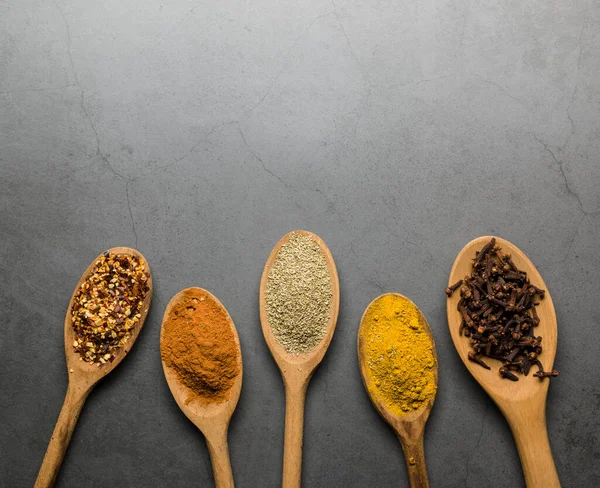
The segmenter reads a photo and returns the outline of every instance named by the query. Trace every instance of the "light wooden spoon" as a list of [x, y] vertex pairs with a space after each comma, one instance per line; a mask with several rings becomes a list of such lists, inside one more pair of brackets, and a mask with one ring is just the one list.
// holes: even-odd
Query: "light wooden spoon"
[[[527, 376], [518, 375], [519, 380], [515, 382], [502, 378], [499, 373], [500, 362], [489, 358], [484, 359], [491, 366], [491, 370], [487, 370], [468, 359], [468, 352], [472, 350], [469, 339], [459, 334], [461, 315], [456, 309], [460, 296], [458, 289], [447, 301], [447, 314], [450, 333], [458, 354], [469, 371], [500, 409], [510, 425], [520, 456], [526, 483], [529, 488], [552, 488], [561, 486], [552, 455], [547, 432], [545, 407], [550, 379], [538, 379], [531, 374]], [[497, 246], [512, 256], [513, 261], [518, 268], [526, 272], [532, 284], [546, 291], [544, 299], [539, 300], [540, 305], [536, 307], [540, 322], [536, 329], [535, 334], [542, 337], [543, 351], [539, 358], [546, 370], [551, 370], [555, 359], [557, 343], [557, 322], [552, 299], [540, 274], [524, 253], [511, 243], [503, 239], [496, 237]], [[483, 236], [472, 241], [463, 248], [455, 260], [449, 279], [449, 286], [471, 274], [473, 260], [477, 251], [481, 250], [493, 237]]]
[[[289, 233], [282, 238], [273, 249], [268, 258], [261, 278], [259, 299], [262, 330], [267, 344], [281, 372], [286, 392], [286, 408], [283, 469], [282, 484], [283, 488], [299, 488], [301, 484], [303, 425], [305, 398], [308, 384], [316, 368], [322, 360], [330, 344], [336, 326], [339, 308], [339, 282], [336, 267], [332, 256], [326, 244], [316, 235], [307, 231], [296, 230]], [[307, 354], [295, 356], [289, 353], [279, 343], [273, 334], [272, 328], [268, 320], [266, 305], [266, 291], [269, 272], [276, 259], [280, 249], [289, 239], [292, 232], [311, 237], [320, 247], [325, 258], [331, 279], [332, 295], [330, 306], [330, 319], [324, 336], [320, 343]]]
[[35, 488], [41, 488], [50, 487], [54, 485], [73, 432], [83, 406], [89, 394], [96, 384], [122, 361], [134, 344], [144, 324], [152, 300], [152, 277], [147, 261], [137, 250], [125, 247], [115, 247], [107, 251], [116, 254], [127, 254], [136, 257], [144, 262], [144, 268], [148, 276], [148, 292], [144, 301], [139, 322], [128, 342], [118, 350], [113, 361], [99, 366], [81, 360], [80, 354], [74, 350], [73, 343], [75, 336], [72, 326], [72, 308], [75, 294], [94, 268], [97, 260], [101, 258], [102, 254], [97, 257], [84, 272], [77, 285], [69, 303], [64, 324], [64, 339], [67, 368], [69, 372], [69, 382], [65, 400], [35, 483]]
[[237, 405], [242, 385], [242, 375], [243, 367], [240, 343], [236, 328], [226, 309], [218, 299], [209, 292], [200, 288], [189, 288], [181, 291], [172, 298], [166, 308], [161, 329], [161, 351], [163, 346], [164, 334], [164, 324], [170, 314], [173, 307], [182, 300], [185, 293], [189, 291], [201, 292], [208, 300], [212, 300], [216, 306], [222, 308], [227, 316], [234, 339], [239, 362], [239, 373], [229, 391], [229, 396], [224, 402], [218, 403], [213, 402], [207, 403], [198, 398], [190, 400], [190, 389], [181, 382], [175, 372], [162, 361], [163, 370], [170, 390], [179, 407], [188, 418], [205, 436], [213, 468], [213, 474], [216, 488], [234, 488], [234, 482], [231, 468], [227, 438], [228, 427], [233, 413]]
[[[378, 297], [370, 303], [363, 314], [358, 335], [358, 361], [364, 386], [368, 393], [372, 403], [378, 412], [396, 433], [401, 443], [405, 458], [411, 488], [425, 488], [429, 486], [424, 453], [423, 441], [425, 425], [434, 403], [435, 396], [417, 410], [401, 415], [392, 412], [386, 403], [380, 400], [375, 393], [376, 389], [369, 378], [365, 346], [362, 331], [364, 321], [368, 311], [375, 302], [386, 295], [395, 295], [412, 302], [402, 295], [395, 293], [388, 293]], [[435, 362], [433, 367], [436, 391], [438, 384], [438, 360], [434, 340], [427, 321], [416, 305], [412, 303], [422, 316], [424, 328], [431, 342]]]

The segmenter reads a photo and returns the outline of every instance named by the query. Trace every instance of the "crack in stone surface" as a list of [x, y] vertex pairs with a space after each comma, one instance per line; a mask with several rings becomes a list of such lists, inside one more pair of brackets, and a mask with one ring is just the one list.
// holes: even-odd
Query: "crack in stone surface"
[[538, 268], [544, 268], [550, 265], [562, 264], [566, 262], [571, 252], [572, 247], [579, 236], [579, 233], [581, 225], [585, 219], [587, 215], [583, 215], [579, 222], [577, 224], [576, 229], [574, 233], [567, 246], [567, 249], [564, 255], [561, 259], [557, 261], [553, 261], [538, 265]]
[[443, 76], [426, 79], [416, 80], [418, 81], [413, 81], [409, 83], [395, 85], [398, 87], [407, 87], [416, 86], [422, 84], [450, 78], [457, 77], [457, 75], [455, 74], [451, 74], [449, 75], [445, 75]]
[[580, 211], [585, 215], [596, 215], [600, 214], [600, 211], [591, 212], [585, 210], [582, 200], [578, 193], [574, 191], [571, 187], [563, 166], [565, 161], [559, 161], [554, 152], [549, 146], [548, 144], [543, 141], [534, 133], [534, 137], [538, 143], [542, 145], [543, 147], [551, 156], [558, 168], [564, 181], [564, 185], [567, 192], [569, 194], [576, 198]]
[[91, 484], [93, 484], [97, 481], [93, 479], [92, 479], [89, 474], [85, 472], [82, 468], [76, 465], [77, 470], [79, 471], [85, 480]]
[[79, 79], [72, 55], [71, 45], [72, 41], [71, 39], [70, 28], [65, 15], [58, 3], [55, 0], [54, 3], [62, 18], [65, 26], [67, 39], [67, 54], [69, 58], [70, 64], [72, 70], [76, 85], [79, 89], [80, 93], [80, 102], [81, 108], [90, 125], [95, 137], [96, 143], [96, 151], [98, 156], [110, 165], [107, 160], [106, 156], [101, 152], [99, 135], [92, 119], [85, 106], [85, 93]]
[[[587, 3], [582, 19], [582, 23], [578, 40], [579, 46], [579, 51], [577, 60], [575, 84], [571, 96], [569, 105], [566, 111], [566, 115], [571, 127], [569, 132], [562, 146], [557, 147], [558, 151], [561, 156], [560, 160], [548, 144], [543, 141], [534, 133], [534, 138], [551, 156], [558, 168], [562, 177], [566, 191], [576, 199], [580, 211], [586, 216], [600, 214], [600, 210], [596, 211], [586, 211], [582, 198], [572, 187], [564, 167], [566, 150], [576, 129], [576, 125], [571, 114], [578, 90], [579, 86], [583, 48], [583, 39], [587, 23], [587, 18], [588, 6]], [[569, 253], [573, 240], [569, 246]], [[568, 256], [568, 253], [563, 260]]]
[[137, 250], [138, 242], [138, 235], [137, 233], [135, 221], [132, 210], [131, 205], [129, 190], [129, 186], [130, 182], [129, 180], [125, 180], [125, 187], [127, 204], [131, 221], [132, 225], [132, 229], [135, 239], [135, 245]]
[[[350, 55], [358, 67], [366, 93], [359, 102], [363, 109], [368, 108], [372, 91], [366, 75], [362, 66], [352, 47], [350, 39], [338, 13], [337, 7], [335, 0], [331, 0], [333, 8], [333, 13], [337, 20], [339, 26], [345, 38]], [[359, 117], [361, 114], [360, 109], [358, 109], [349, 113], [356, 113]]]
[[355, 259], [354, 263], [353, 263], [358, 270], [362, 275], [364, 280], [368, 283], [372, 284], [379, 289], [381, 293], [384, 293], [384, 287], [374, 278], [369, 277], [364, 270], [358, 265], [359, 259], [354, 248], [354, 244], [352, 240], [350, 240], [350, 251], [352, 255], [353, 255]]
[[580, 225], [583, 220], [583, 218], [578, 224], [576, 230], [576, 231], [571, 239], [564, 257], [560, 260], [561, 263], [565, 261], [568, 257], [570, 253], [574, 243], [578, 236], [579, 232]]
[[482, 417], [480, 430], [479, 434], [478, 439], [474, 447], [469, 456], [466, 467], [466, 472], [465, 485], [467, 488], [469, 484], [470, 470], [470, 465], [476, 454], [482, 439], [487, 414], [491, 402], [488, 399]]
[[581, 68], [581, 64], [583, 49], [583, 38], [587, 22], [587, 18], [588, 7], [586, 3], [586, 7], [582, 19], [582, 24], [578, 41], [579, 46], [579, 50], [577, 62], [575, 84], [569, 105], [566, 112], [567, 117], [571, 125], [571, 130], [562, 148], [563, 153], [569, 142], [575, 131], [575, 124], [571, 115], [571, 111], [577, 94], [579, 85]]
[[464, 38], [466, 30], [467, 24], [467, 19], [470, 14], [471, 5], [470, 1], [466, 1], [466, 6], [463, 12], [461, 26], [459, 46], [459, 53], [463, 55], [464, 43]]
[[290, 185], [278, 175], [268, 168], [266, 166], [264, 162], [249, 145], [246, 140], [245, 136], [240, 126], [238, 124], [238, 130], [245, 146], [250, 153], [255, 159], [259, 161], [264, 171], [283, 184], [286, 188], [290, 189]]
[[101, 151], [101, 145], [99, 135], [94, 123], [90, 115], [85, 106], [85, 92], [80, 82], [72, 55], [71, 44], [71, 37], [70, 28], [65, 15], [59, 4], [55, 0], [54, 3], [61, 16], [66, 29], [67, 43], [67, 51], [76, 86], [80, 89], [80, 106], [94, 134], [96, 143], [96, 155], [104, 162], [111, 173], [116, 177], [124, 182], [125, 186], [125, 195], [136, 247], [138, 244], [138, 238], [135, 220], [132, 211], [129, 190], [129, 185], [131, 181], [120, 173], [115, 170], [107, 155]]
[[87, 119], [95, 137], [96, 143], [96, 153], [109, 167], [113, 174], [121, 178], [124, 178], [115, 171], [111, 164], [108, 160], [107, 156], [101, 152], [99, 135], [91, 117], [85, 106], [85, 92], [80, 82], [72, 55], [71, 44], [72, 43], [69, 24], [63, 11], [56, 1], [53, 1], [62, 18], [65, 26], [67, 39], [67, 54], [69, 58], [70, 64], [76, 85], [79, 89], [80, 93], [80, 103], [82, 111]]
[[263, 103], [268, 96], [275, 85], [281, 76], [285, 71], [287, 67], [287, 63], [291, 55], [292, 50], [294, 49], [300, 40], [307, 35], [314, 24], [319, 20], [330, 15], [335, 15], [335, 12], [328, 12], [314, 18], [301, 34], [296, 38], [288, 50], [283, 62], [283, 66], [281, 70], [273, 77], [267, 89], [264, 94], [255, 105], [245, 113], [250, 114]]
[[204, 136], [191, 146], [191, 148], [184, 154], [170, 163], [162, 166], [158, 166], [155, 168], [156, 170], [168, 168], [188, 158], [197, 147], [203, 142], [207, 142], [209, 136], [213, 134], [216, 130], [222, 127], [235, 124], [239, 124], [239, 120], [234, 120], [226, 122], [220, 123], [212, 127]]
[[[377, 281], [373, 278], [369, 277], [367, 273], [358, 264], [360, 261], [354, 247], [353, 239], [348, 239], [350, 251], [354, 258], [353, 263], [357, 270], [361, 273], [363, 280], [374, 285], [383, 293], [385, 288]], [[335, 203], [319, 188], [313, 188], [304, 183], [303, 185], [309, 190], [317, 193], [324, 199], [328, 206], [332, 208], [333, 211], [348, 233], [350, 233], [348, 224], [336, 207]]]
[[334, 212], [338, 218], [347, 229], [347, 224], [340, 214], [332, 200], [328, 197], [327, 197], [323, 191], [318, 188], [312, 188], [306, 184], [302, 184], [308, 189], [317, 193], [322, 196], [323, 199], [325, 200], [329, 207], [331, 207]]
[[[146, 50], [153, 52], [154, 48], [163, 41], [174, 32], [182, 25], [184, 24], [188, 17], [189, 17], [194, 13], [196, 9], [203, 5], [203, 3], [200, 3], [193, 6], [184, 14], [182, 16], [173, 27], [172, 27], [165, 33], [159, 33], [156, 37], [156, 41]], [[144, 52], [144, 50], [141, 51]]]
[[69, 84], [65, 85], [57, 86], [38, 88], [32, 88], [18, 89], [12, 90], [0, 91], [0, 95], [7, 94], [19, 93], [30, 92], [41, 92], [54, 90], [63, 89], [75, 86], [77, 86], [73, 84]]
[[476, 73], [474, 73], [475, 76], [485, 83], [496, 87], [503, 93], [510, 98], [522, 105], [530, 105], [523, 100], [512, 95], [506, 88], [499, 84], [493, 81], [486, 79], [482, 76]]
[[339, 16], [335, 0], [331, 0], [333, 8], [333, 12], [338, 22], [340, 28], [346, 40], [349, 52], [351, 56], [359, 67], [362, 74], [362, 67], [356, 56], [354, 52], [348, 35]]
[[121, 174], [116, 171], [112, 165], [107, 157], [103, 157], [101, 156], [103, 160], [107, 165], [110, 171], [113, 175], [125, 183], [125, 194], [128, 211], [131, 222], [131, 227], [134, 235], [134, 239], [136, 250], [138, 245], [138, 236], [136, 227], [136, 223], [134, 218], [131, 203], [129, 189], [129, 185], [134, 181], [127, 178]]

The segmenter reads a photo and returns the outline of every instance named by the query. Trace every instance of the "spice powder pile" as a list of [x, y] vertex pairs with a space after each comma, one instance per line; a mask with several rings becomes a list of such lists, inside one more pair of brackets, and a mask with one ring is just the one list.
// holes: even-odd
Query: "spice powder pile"
[[375, 300], [366, 312], [360, 332], [366, 358], [366, 375], [374, 396], [386, 405], [388, 409], [397, 415], [402, 415], [418, 409], [427, 402], [435, 397], [437, 389], [434, 368], [436, 361], [433, 350], [433, 344], [425, 328], [425, 323], [422, 314], [410, 300], [397, 295], [387, 294]]
[[107, 251], [97, 260], [91, 273], [80, 286], [74, 297], [72, 308], [72, 325], [75, 335], [73, 346], [82, 360], [99, 365], [113, 361], [118, 350], [129, 340], [140, 320], [144, 300], [149, 290], [148, 283], [149, 277], [145, 269], [143, 260], [131, 255], [111, 253]]
[[191, 288], [183, 291], [178, 301], [170, 310], [163, 322], [163, 329], [161, 337], [161, 356], [167, 367], [172, 368], [179, 380], [191, 391], [185, 403], [198, 399], [203, 403], [221, 403], [229, 398], [229, 393], [240, 371], [239, 350], [231, 325], [231, 320], [228, 313], [219, 303], [215, 302], [209, 293], [199, 288]]
[[324, 337], [330, 317], [332, 294], [331, 277], [324, 254], [319, 245], [312, 237], [292, 231], [287, 242], [282, 245], [268, 275], [266, 291], [266, 307], [267, 317], [275, 338], [289, 354], [308, 354]]

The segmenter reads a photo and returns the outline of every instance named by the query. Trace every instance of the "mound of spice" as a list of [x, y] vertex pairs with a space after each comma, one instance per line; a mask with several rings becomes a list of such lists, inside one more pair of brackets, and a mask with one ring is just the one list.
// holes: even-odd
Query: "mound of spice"
[[268, 275], [266, 290], [266, 310], [269, 324], [272, 328], [274, 336], [287, 352], [293, 354], [305, 354], [310, 352], [324, 337], [330, 317], [330, 308], [332, 296], [331, 278], [325, 257], [318, 243], [309, 235], [293, 232], [286, 243], [282, 245]]
[[386, 294], [374, 301], [368, 309], [363, 320], [360, 332], [366, 358], [366, 375], [375, 396], [387, 406], [389, 410], [399, 416], [416, 410], [434, 398], [437, 390], [434, 367], [436, 363], [432, 342], [425, 328], [425, 320], [418, 308], [409, 299], [393, 294]]
[[240, 365], [238, 357], [238, 348], [231, 325], [231, 318], [223, 306], [216, 302], [208, 292], [199, 288], [191, 288], [183, 291], [179, 300], [171, 309], [169, 315], [164, 319], [161, 340], [161, 357], [165, 364], [175, 372], [181, 382], [191, 390], [186, 402], [198, 399], [204, 403], [221, 403], [229, 398], [229, 392], [240, 372]]
[[515, 381], [519, 379], [515, 372], [527, 376], [532, 366], [537, 366], [538, 371], [533, 375], [541, 379], [558, 375], [558, 371], [544, 371], [542, 364], [538, 358], [542, 352], [542, 336], [535, 336], [535, 328], [539, 325], [540, 321], [535, 307], [540, 304], [535, 299], [544, 299], [545, 291], [530, 283], [527, 273], [517, 268], [509, 254], [502, 253], [493, 237], [476, 255], [473, 261], [471, 276], [459, 281], [445, 290], [449, 297], [460, 287], [460, 298], [457, 308], [461, 315], [460, 334], [469, 338], [473, 351], [468, 353], [468, 358], [486, 369], [492, 369], [481, 357], [493, 358], [502, 362], [499, 372], [502, 377]]
[[144, 261], [132, 255], [111, 253], [107, 251], [97, 260], [91, 273], [81, 285], [74, 297], [72, 308], [72, 327], [75, 333], [73, 347], [84, 361], [100, 365], [113, 361], [117, 352], [130, 338], [140, 320], [144, 300], [149, 290], [148, 283], [149, 276], [146, 271]]

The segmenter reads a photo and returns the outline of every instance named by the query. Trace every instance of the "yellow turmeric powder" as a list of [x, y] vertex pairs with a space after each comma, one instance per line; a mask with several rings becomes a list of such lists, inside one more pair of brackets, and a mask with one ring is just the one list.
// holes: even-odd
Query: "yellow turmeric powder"
[[434, 367], [436, 363], [433, 348], [433, 342], [425, 328], [425, 319], [417, 307], [409, 300], [397, 294], [386, 294], [374, 301], [367, 309], [360, 332], [366, 360], [365, 381], [374, 398], [385, 404], [390, 411], [398, 415], [402, 415], [418, 409], [427, 402], [435, 397], [437, 386]]

